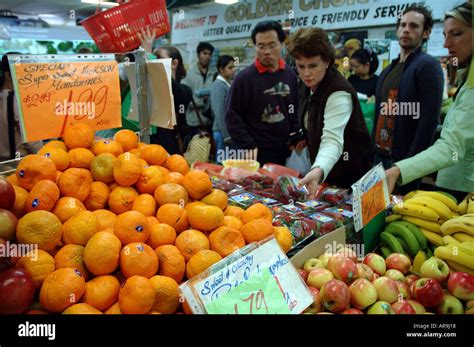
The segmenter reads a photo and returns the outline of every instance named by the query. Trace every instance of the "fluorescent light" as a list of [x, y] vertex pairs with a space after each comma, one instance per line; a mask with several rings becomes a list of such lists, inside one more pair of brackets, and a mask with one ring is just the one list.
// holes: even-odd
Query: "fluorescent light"
[[233, 4], [238, 3], [238, 0], [215, 0], [215, 3], [230, 5]]
[[98, 5], [106, 7], [112, 7], [119, 6], [119, 3], [107, 1], [93, 0], [81, 0], [82, 3], [86, 3], [91, 4]]

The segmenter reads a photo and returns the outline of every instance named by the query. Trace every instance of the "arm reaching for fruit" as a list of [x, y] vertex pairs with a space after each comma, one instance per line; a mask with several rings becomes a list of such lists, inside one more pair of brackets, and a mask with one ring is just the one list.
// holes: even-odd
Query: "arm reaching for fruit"
[[314, 169], [307, 173], [305, 177], [301, 180], [301, 184], [306, 185], [308, 189], [309, 193], [309, 199], [314, 199], [317, 194], [319, 188], [324, 176], [324, 173], [322, 169], [318, 167], [314, 168]]
[[397, 181], [400, 175], [400, 169], [396, 166], [394, 166], [389, 169], [385, 171], [387, 184], [389, 194], [391, 194], [393, 191], [395, 187]]

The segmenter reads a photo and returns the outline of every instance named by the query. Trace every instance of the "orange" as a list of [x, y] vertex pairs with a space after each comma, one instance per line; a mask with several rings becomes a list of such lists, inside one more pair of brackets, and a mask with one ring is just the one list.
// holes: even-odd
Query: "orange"
[[124, 286], [120, 289], [119, 296], [119, 304], [121, 312], [125, 314], [144, 314], [149, 312], [155, 303], [155, 291], [148, 278], [141, 276], [132, 276], [126, 280]]
[[184, 177], [183, 181], [183, 185], [188, 192], [190, 197], [196, 200], [200, 200], [207, 195], [212, 192], [212, 183], [207, 173], [203, 171], [197, 170], [190, 170]]
[[80, 271], [86, 281], [90, 277], [90, 273], [87, 269], [84, 262], [84, 253], [85, 247], [78, 245], [69, 244], [64, 246], [58, 251], [54, 257], [56, 266], [56, 269], [65, 268], [74, 268]]
[[157, 254], [159, 261], [159, 275], [169, 277], [173, 279], [179, 283], [183, 279], [185, 271], [186, 266], [184, 257], [176, 246], [172, 245], [163, 245], [155, 249], [155, 253]]
[[117, 216], [117, 219], [114, 225], [114, 234], [118, 237], [122, 244], [125, 245], [134, 242], [146, 242], [150, 234], [151, 229], [146, 216], [141, 213], [137, 211], [128, 211]]
[[223, 191], [218, 189], [212, 189], [212, 192], [207, 195], [203, 198], [202, 197], [201, 201], [208, 205], [218, 206], [221, 210], [225, 210], [227, 206], [228, 202], [228, 198], [227, 194]]
[[244, 211], [241, 216], [241, 219], [244, 224], [246, 224], [251, 221], [262, 218], [269, 220], [270, 222], [273, 220], [273, 216], [271, 210], [266, 206], [261, 203], [256, 203], [251, 206]]
[[93, 211], [93, 214], [97, 216], [99, 221], [99, 231], [100, 231], [111, 228], [113, 229], [117, 216], [116, 214], [108, 210], [102, 209], [97, 210]]
[[164, 178], [162, 174], [159, 169], [155, 166], [151, 166], [143, 169], [143, 170], [139, 179], [136, 183], [137, 190], [141, 193], [153, 194], [156, 188], [160, 185], [164, 183]]
[[167, 224], [159, 223], [151, 226], [151, 232], [146, 244], [150, 245], [154, 249], [163, 245], [173, 245], [176, 239], [176, 232], [174, 228]]
[[108, 233], [114, 234], [114, 229], [112, 228], [107, 228], [100, 231], [102, 231]]
[[145, 168], [149, 167], [148, 163], [144, 160], [139, 157], [139, 161], [142, 167]]
[[19, 183], [17, 177], [15, 173], [12, 174], [7, 177], [7, 180], [14, 186], [19, 186]]
[[221, 255], [215, 251], [209, 250], [201, 250], [191, 257], [186, 265], [186, 277], [189, 279], [197, 275], [205, 270], [222, 259]]
[[92, 176], [95, 180], [103, 182], [107, 184], [114, 182], [113, 169], [114, 164], [117, 159], [113, 154], [107, 153], [103, 153], [95, 157], [91, 162], [90, 167]]
[[223, 225], [224, 215], [221, 209], [215, 206], [206, 205], [202, 206], [198, 205], [190, 209], [188, 216], [189, 222], [192, 228], [202, 231], [211, 231]]
[[140, 150], [140, 155], [141, 159], [143, 159], [150, 165], [157, 165], [162, 166], [166, 162], [168, 154], [166, 150], [161, 146], [156, 144], [150, 144], [143, 146]]
[[77, 148], [69, 151], [68, 154], [70, 161], [70, 167], [73, 168], [79, 168], [90, 169], [91, 163], [92, 161], [95, 157], [94, 153], [88, 149], [84, 148]]
[[36, 210], [40, 210], [51, 211], [60, 197], [60, 192], [58, 186], [53, 182], [49, 180], [41, 180], [35, 184], [29, 193], [24, 206], [26, 212], [31, 212]]
[[156, 201], [152, 195], [148, 194], [140, 194], [134, 201], [132, 206], [132, 210], [138, 211], [142, 213], [144, 215], [148, 217], [151, 216], [155, 216], [156, 212]]
[[231, 227], [235, 229], [240, 230], [243, 225], [242, 221], [238, 218], [233, 216], [224, 215], [224, 219], [223, 224], [225, 226]]
[[178, 234], [184, 230], [188, 229], [189, 225], [188, 220], [188, 214], [187, 210], [180, 206], [176, 204], [163, 204], [158, 210], [157, 215], [157, 219], [162, 223], [167, 224], [174, 228], [174, 229]]
[[28, 155], [20, 161], [17, 167], [16, 172], [17, 181], [20, 186], [29, 191], [31, 190], [36, 183], [42, 180], [50, 180], [56, 182], [57, 175], [56, 171], [56, 167], [52, 160], [40, 155], [35, 154], [31, 155]]
[[86, 283], [85, 293], [84, 294], [81, 301], [91, 306], [100, 311], [107, 309], [117, 301], [120, 289], [120, 284], [116, 277], [109, 275], [102, 275], [94, 278]]
[[86, 210], [86, 209], [83, 203], [77, 199], [72, 197], [61, 197], [57, 202], [52, 212], [57, 216], [62, 223], [64, 223], [74, 215], [78, 212]]
[[62, 314], [84, 314], [88, 315], [93, 314], [102, 314], [102, 312], [97, 310], [97, 309], [92, 306], [85, 303], [78, 303], [80, 304], [75, 304], [69, 307], [62, 312]]
[[198, 206], [198, 205], [202, 206], [207, 205], [200, 201], [192, 201], [194, 202], [190, 202], [185, 205], [185, 209], [189, 212], [194, 206]]
[[55, 270], [55, 260], [50, 254], [45, 251], [41, 250], [33, 250], [28, 252], [25, 256], [21, 257], [16, 266], [22, 267], [32, 277], [33, 283], [36, 288], [40, 287], [47, 276]]
[[124, 129], [119, 131], [114, 135], [114, 140], [120, 143], [122, 147], [124, 152], [137, 148], [138, 140], [139, 140], [137, 135], [132, 131], [128, 129]]
[[64, 223], [62, 230], [62, 240], [64, 244], [73, 244], [85, 246], [89, 240], [93, 235], [99, 231], [99, 222], [97, 216], [90, 211], [80, 211], [74, 215]]
[[215, 251], [223, 257], [225, 257], [239, 249], [245, 246], [245, 240], [242, 234], [239, 230], [226, 226], [222, 226], [212, 232], [209, 236], [211, 250]]
[[55, 140], [54, 140], [47, 142], [42, 148], [42, 149], [47, 148], [58, 148], [64, 150], [66, 153], [68, 149], [63, 141]]
[[193, 313], [189, 305], [186, 300], [182, 303], [182, 308], [185, 314], [189, 315], [193, 314]]
[[273, 235], [273, 227], [272, 223], [268, 220], [263, 218], [253, 220], [245, 225], [239, 230], [243, 235], [245, 239], [246, 243], [256, 242], [260, 241], [269, 236]]
[[16, 230], [16, 238], [19, 243], [32, 244], [38, 244], [38, 248], [46, 251], [53, 250], [60, 241], [61, 239], [61, 233], [62, 225], [59, 219], [53, 213], [46, 211], [33, 211], [23, 216], [18, 222]]
[[120, 241], [114, 234], [102, 231], [95, 234], [89, 241], [85, 247], [84, 252], [84, 262], [88, 270], [95, 275], [104, 275], [112, 273], [118, 266], [121, 247]]
[[167, 158], [165, 166], [167, 168], [171, 171], [180, 173], [183, 175], [187, 174], [190, 170], [190, 169], [189, 165], [184, 157], [178, 154], [173, 154]]
[[62, 175], [62, 172], [61, 171], [57, 171], [57, 173], [56, 182], [55, 180], [56, 184], [58, 184], [60, 176]]
[[63, 135], [64, 142], [68, 149], [83, 148], [90, 148], [94, 140], [94, 132], [88, 125], [81, 123], [77, 123], [68, 127], [65, 131]]
[[91, 189], [91, 185], [93, 181], [92, 176], [89, 170], [84, 169], [80, 168], [70, 168], [63, 172], [58, 181], [58, 185], [62, 196], [67, 196], [76, 198], [82, 202], [89, 196]]
[[128, 151], [128, 152], [138, 157], [139, 159], [140, 157], [140, 149], [136, 148], [134, 149]]
[[134, 200], [138, 197], [138, 194], [134, 188], [130, 187], [121, 187], [119, 186], [111, 190], [108, 201], [109, 209], [116, 214], [120, 214], [132, 210]]
[[171, 183], [182, 184], [184, 177], [185, 176], [178, 172], [171, 172], [167, 174], [164, 179], [164, 183]]
[[159, 222], [157, 218], [153, 216], [148, 216], [147, 219], [150, 225], [150, 228], [152, 225], [159, 224]]
[[178, 248], [187, 262], [196, 253], [201, 250], [209, 250], [210, 246], [209, 241], [205, 234], [197, 230], [190, 229], [185, 231], [178, 235], [175, 242], [175, 246]]
[[91, 190], [90, 194], [84, 202], [84, 204], [88, 210], [92, 211], [105, 208], [107, 204], [109, 195], [110, 195], [110, 190], [108, 186], [102, 182], [98, 181], [91, 184]]
[[284, 252], [287, 253], [291, 248], [293, 244], [293, 239], [292, 235], [290, 231], [287, 227], [274, 227], [274, 235], [278, 243]]
[[162, 314], [170, 314], [174, 313], [180, 304], [179, 300], [180, 294], [178, 283], [173, 279], [169, 277], [156, 275], [150, 278], [149, 280], [153, 287], [155, 292], [155, 302], [152, 308], [152, 310], [156, 311]]
[[122, 314], [122, 311], [120, 309], [120, 305], [118, 301], [115, 303], [107, 309], [104, 313], [105, 314]]
[[188, 194], [186, 190], [180, 185], [172, 183], [164, 183], [166, 184], [159, 185], [154, 192], [154, 196], [158, 204], [161, 206], [168, 203], [178, 204], [183, 206], [187, 203], [188, 199]]
[[95, 155], [103, 154], [104, 153], [108, 153], [112, 154], [117, 157], [123, 153], [124, 151], [122, 146], [119, 142], [112, 140], [105, 139], [103, 140], [95, 141], [92, 145], [92, 150]]
[[11, 213], [12, 211], [18, 218], [22, 217], [25, 213], [25, 202], [29, 195], [28, 191], [21, 187], [16, 185], [12, 185], [15, 191], [15, 200], [14, 204], [11, 209]]
[[148, 278], [153, 276], [157, 273], [159, 266], [158, 256], [150, 246], [141, 242], [132, 242], [123, 247], [120, 253], [120, 270], [126, 278], [136, 275]]
[[77, 269], [69, 268], [62, 268], [50, 273], [45, 279], [40, 291], [40, 305], [50, 312], [62, 312], [68, 307], [80, 301], [81, 298], [85, 291], [85, 281], [81, 273]]
[[224, 211], [224, 215], [227, 216], [232, 216], [241, 219], [241, 216], [242, 214], [245, 210], [240, 207], [236, 206], [228, 206]]
[[137, 145], [137, 149], [141, 150], [141, 149], [147, 145], [146, 143], [142, 142], [138, 142]]
[[113, 173], [115, 181], [122, 186], [130, 186], [136, 183], [139, 179], [142, 173], [143, 169], [138, 157], [127, 152], [120, 155], [114, 163], [113, 169]]
[[43, 156], [52, 160], [55, 165], [57, 171], [63, 171], [69, 167], [70, 163], [70, 159], [68, 153], [64, 150], [60, 148], [50, 147], [43, 147], [38, 153], [38, 154]]
[[166, 168], [162, 166], [155, 165], [153, 165], [159, 169], [163, 176], [164, 177], [166, 177], [171, 171]]

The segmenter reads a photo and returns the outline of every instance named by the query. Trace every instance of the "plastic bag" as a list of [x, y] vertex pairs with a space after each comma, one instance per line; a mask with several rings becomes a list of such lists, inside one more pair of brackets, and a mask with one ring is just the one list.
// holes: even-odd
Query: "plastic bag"
[[287, 159], [286, 166], [294, 169], [300, 172], [303, 176], [311, 170], [311, 164], [307, 147], [305, 147], [302, 151], [298, 152], [295, 150], [293, 150], [289, 158]]

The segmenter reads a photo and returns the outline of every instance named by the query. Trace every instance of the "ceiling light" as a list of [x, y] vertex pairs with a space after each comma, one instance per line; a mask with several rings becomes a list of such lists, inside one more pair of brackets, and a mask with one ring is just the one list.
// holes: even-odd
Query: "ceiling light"
[[93, 0], [81, 0], [82, 3], [85, 3], [97, 5], [107, 7], [112, 7], [119, 6], [119, 3], [107, 1]]
[[215, 0], [215, 3], [230, 5], [233, 4], [238, 3], [238, 0]]

